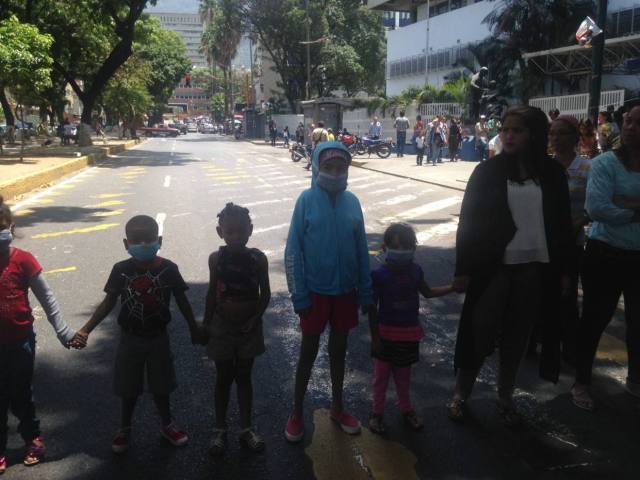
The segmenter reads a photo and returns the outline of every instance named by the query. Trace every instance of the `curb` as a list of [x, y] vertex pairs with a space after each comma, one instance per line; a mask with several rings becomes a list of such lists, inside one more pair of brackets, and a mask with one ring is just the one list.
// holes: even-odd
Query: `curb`
[[399, 178], [406, 179], [428, 184], [463, 192], [467, 189], [453, 185], [444, 183], [440, 183], [435, 181], [418, 178], [410, 176], [398, 174], [366, 166], [367, 162], [355, 160], [352, 160], [351, 165], [355, 167], [377, 172], [392, 176]]
[[110, 155], [129, 149], [138, 144], [142, 143], [144, 139], [130, 140], [123, 144], [109, 147], [103, 147], [100, 152], [90, 153], [43, 170], [38, 171], [4, 182], [0, 183], [0, 191], [6, 200], [12, 199], [18, 196], [29, 192], [69, 174], [94, 164]]

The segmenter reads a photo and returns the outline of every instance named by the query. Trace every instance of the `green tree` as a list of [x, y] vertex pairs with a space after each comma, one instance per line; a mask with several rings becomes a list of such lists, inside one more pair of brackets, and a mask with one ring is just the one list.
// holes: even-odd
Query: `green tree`
[[202, 49], [211, 65], [215, 65], [222, 69], [225, 100], [225, 116], [229, 117], [235, 103], [231, 97], [232, 67], [232, 61], [236, 54], [244, 28], [243, 13], [238, 0], [202, 0], [200, 9], [201, 17], [205, 23], [205, 29], [202, 39]]
[[[522, 53], [565, 46], [572, 41], [577, 28], [584, 17], [595, 13], [596, 8], [594, 0], [505, 0], [497, 3], [496, 7], [483, 21], [491, 30], [493, 36], [480, 47], [488, 53], [485, 65], [489, 66], [491, 77], [501, 84], [514, 84], [515, 94], [526, 101], [530, 95], [540, 88], [543, 79], [538, 70], [528, 66], [522, 57]], [[496, 78], [492, 71], [498, 74]]]
[[11, 85], [14, 96], [20, 104], [26, 97], [32, 97], [34, 93], [51, 86], [50, 72], [53, 61], [49, 53], [53, 40], [49, 35], [43, 34], [35, 26], [21, 23], [15, 15], [0, 22], [0, 100], [7, 124], [11, 126], [15, 125], [13, 112], [12, 112], [4, 89]]
[[143, 60], [148, 64], [148, 72], [149, 76], [147, 86], [148, 92], [152, 99], [149, 114], [151, 124], [162, 122], [162, 115], [166, 110], [166, 104], [180, 80], [191, 67], [191, 63], [187, 54], [185, 45], [180, 35], [175, 32], [162, 28], [159, 22], [156, 18], [143, 15], [140, 22], [133, 47], [133, 56]]
[[100, 100], [109, 121], [116, 123], [121, 120], [130, 125], [135, 122], [141, 120], [143, 115], [153, 107], [154, 99], [148, 90], [153, 81], [152, 63], [140, 57], [134, 55], [111, 77], [102, 94]]
[[83, 103], [81, 121], [85, 125], [81, 132], [81, 144], [90, 143], [90, 137], [85, 133], [92, 120], [93, 110], [99, 97], [109, 80], [131, 55], [136, 31], [143, 11], [147, 4], [155, 4], [155, 0], [88, 0], [78, 1], [56, 0], [30, 0], [23, 13], [28, 20], [53, 37], [52, 55], [54, 59], [53, 69], [65, 79]]

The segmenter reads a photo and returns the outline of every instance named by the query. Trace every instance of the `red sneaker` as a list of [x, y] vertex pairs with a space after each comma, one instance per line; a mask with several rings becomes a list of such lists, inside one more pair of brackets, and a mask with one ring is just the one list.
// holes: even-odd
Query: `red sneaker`
[[361, 429], [361, 424], [354, 416], [347, 412], [343, 411], [336, 417], [332, 412], [330, 415], [331, 419], [339, 424], [341, 428], [345, 433], [353, 435], [360, 433]]
[[120, 429], [114, 438], [113, 438], [111, 447], [113, 452], [117, 454], [123, 453], [127, 451], [129, 447], [129, 440], [131, 429], [129, 428], [124, 428]]
[[3, 456], [0, 456], [0, 475], [6, 472], [7, 466], [6, 458], [3, 454]]
[[43, 437], [40, 436], [33, 439], [30, 444], [27, 444], [27, 452], [23, 461], [25, 466], [31, 466], [35, 465], [39, 463], [44, 459], [46, 452], [46, 448], [44, 442]]
[[171, 422], [171, 423], [161, 428], [161, 432], [162, 436], [168, 440], [172, 445], [177, 446], [182, 446], [186, 444], [188, 440], [188, 437], [186, 433], [180, 429], [178, 427], [175, 422]]
[[292, 443], [296, 443], [302, 440], [304, 433], [304, 426], [302, 420], [297, 417], [297, 416], [293, 414], [289, 416], [284, 433], [287, 440]]

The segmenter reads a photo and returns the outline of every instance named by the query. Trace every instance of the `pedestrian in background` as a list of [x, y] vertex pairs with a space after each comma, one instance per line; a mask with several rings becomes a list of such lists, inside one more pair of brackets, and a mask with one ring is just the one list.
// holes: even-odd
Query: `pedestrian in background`
[[480, 119], [475, 126], [475, 139], [476, 151], [480, 152], [481, 156], [481, 161], [486, 161], [488, 158], [488, 142], [490, 141], [488, 127], [485, 115], [480, 115]]
[[217, 233], [226, 243], [208, 257], [210, 277], [206, 301], [204, 323], [209, 339], [206, 351], [216, 366], [215, 403], [216, 422], [210, 452], [214, 457], [223, 454], [227, 448], [227, 413], [232, 384], [236, 382], [240, 417], [240, 443], [254, 452], [264, 450], [265, 443], [252, 427], [252, 371], [255, 358], [265, 352], [262, 318], [269, 303], [271, 294], [269, 281], [267, 257], [259, 249], [246, 247], [253, 228], [248, 209], [229, 202], [218, 215]]
[[417, 115], [416, 117], [416, 121], [413, 128], [413, 133], [411, 141], [415, 149], [416, 147], [416, 139], [423, 134], [425, 127], [424, 121], [422, 119], [421, 115]]
[[[517, 427], [522, 423], [512, 397], [519, 367], [535, 323], [541, 318], [544, 289], [568, 287], [568, 279], [574, 247], [571, 225], [569, 194], [564, 169], [547, 156], [549, 124], [546, 115], [539, 109], [527, 106], [518, 106], [507, 110], [501, 133], [503, 152], [492, 159], [478, 165], [470, 178], [462, 204], [456, 242], [456, 265], [454, 287], [458, 292], [467, 291], [459, 325], [454, 364], [457, 375], [453, 398], [447, 405], [449, 417], [457, 421], [464, 420], [466, 403], [485, 358], [498, 348], [500, 356], [498, 384], [498, 411], [506, 426]], [[555, 352], [543, 348], [544, 378], [557, 377], [560, 364], [544, 364]], [[549, 333], [549, 346], [558, 327], [546, 319], [542, 332]]]
[[289, 137], [290, 135], [288, 126], [285, 126], [283, 130], [283, 138], [284, 146], [286, 149], [289, 145]]
[[548, 116], [550, 120], [550, 122], [552, 122], [556, 119], [557, 119], [560, 114], [560, 112], [557, 108], [553, 108], [555, 109], [551, 109], [548, 113]]
[[424, 157], [425, 149], [425, 139], [424, 132], [422, 132], [416, 139], [416, 163], [418, 166], [422, 166]]
[[371, 281], [368, 248], [361, 206], [356, 196], [346, 190], [351, 155], [341, 142], [323, 142], [313, 152], [312, 186], [299, 196], [293, 213], [285, 250], [285, 270], [294, 310], [299, 315], [302, 338], [295, 379], [294, 407], [285, 427], [285, 438], [293, 443], [302, 440], [304, 433], [303, 403], [311, 373], [318, 351], [320, 337], [329, 322], [330, 330], [328, 346], [332, 393], [330, 416], [345, 433], [356, 434], [361, 430], [360, 422], [343, 407], [343, 389], [345, 362], [349, 331], [358, 325], [358, 306], [367, 312], [372, 303]]
[[571, 279], [571, 290], [565, 297], [557, 297], [555, 302], [549, 302], [548, 315], [557, 315], [559, 319], [558, 323], [562, 328], [562, 353], [564, 360], [575, 366], [576, 356], [576, 335], [579, 320], [578, 297], [579, 274], [584, 250], [585, 238], [584, 226], [588, 224], [589, 219], [584, 210], [587, 181], [591, 165], [591, 160], [577, 153], [577, 147], [579, 139], [579, 122], [575, 117], [568, 115], [559, 115], [551, 124], [549, 132], [549, 146], [554, 158], [566, 171], [568, 182], [571, 205], [571, 213], [575, 252], [572, 257], [573, 263], [569, 272]]
[[374, 116], [374, 117], [372, 121], [369, 126], [368, 134], [370, 138], [376, 140], [380, 138], [382, 130], [382, 126], [380, 121], [379, 121], [377, 116]]
[[434, 118], [433, 122], [431, 124], [429, 139], [429, 147], [430, 159], [434, 166], [438, 163], [442, 163], [441, 157], [442, 149], [445, 145], [445, 133], [439, 116]]
[[33, 255], [12, 245], [15, 232], [15, 221], [10, 208], [0, 195], [0, 398], [0, 475], [7, 470], [6, 450], [8, 429], [7, 423], [9, 410], [19, 419], [18, 429], [24, 442], [26, 450], [23, 462], [27, 466], [32, 466], [41, 462], [45, 457], [46, 449], [33, 399], [32, 388], [36, 348], [36, 337], [33, 326], [34, 320], [29, 300], [29, 290], [31, 290], [42, 307], [61, 344], [66, 348], [70, 347], [83, 348], [86, 343], [82, 341], [74, 342], [76, 335], [68, 326], [61, 316], [57, 301], [42, 272], [42, 267]]
[[304, 126], [302, 122], [300, 122], [297, 128], [295, 133], [296, 135], [296, 142], [302, 144], [304, 143], [305, 131]]
[[368, 426], [373, 433], [386, 434], [386, 427], [383, 421], [383, 415], [386, 393], [389, 381], [392, 375], [396, 387], [397, 405], [406, 425], [416, 431], [423, 429], [423, 422], [412, 407], [410, 398], [411, 366], [419, 361], [419, 344], [425, 334], [419, 320], [420, 295], [426, 298], [440, 297], [453, 292], [451, 285], [430, 288], [426, 282], [422, 268], [413, 261], [417, 243], [416, 233], [410, 225], [397, 223], [388, 227], [384, 234], [382, 249], [385, 254], [385, 263], [371, 273], [374, 296], [374, 305], [369, 311], [369, 320], [374, 362], [372, 388], [372, 408]]
[[269, 132], [271, 144], [272, 148], [276, 146], [277, 131], [277, 125], [275, 121], [276, 120], [271, 119], [269, 122]]
[[579, 126], [580, 130], [579, 149], [579, 153], [583, 156], [590, 158], [594, 158], [598, 153], [598, 146], [596, 130], [591, 119], [585, 118], [580, 120]]
[[113, 267], [104, 289], [106, 295], [89, 320], [78, 332], [77, 336], [83, 341], [87, 341], [91, 333], [111, 312], [120, 298], [121, 304], [118, 320], [121, 332], [119, 344], [115, 355], [114, 378], [114, 392], [121, 400], [120, 428], [111, 443], [112, 452], [120, 454], [128, 450], [131, 434], [132, 419], [138, 398], [144, 391], [145, 383], [152, 394], [161, 420], [160, 434], [175, 447], [185, 445], [188, 440], [187, 434], [175, 424], [171, 411], [170, 396], [177, 386], [167, 326], [171, 320], [170, 301], [173, 296], [189, 327], [192, 344], [201, 343], [201, 334], [185, 292], [188, 288], [182, 277], [176, 264], [157, 255], [162, 243], [157, 222], [152, 217], [137, 214], [126, 223], [124, 245], [131, 258], [117, 263]]
[[332, 129], [333, 128], [328, 128], [327, 131], [327, 141], [331, 141], [332, 142], [336, 140], [334, 133]]
[[461, 142], [462, 138], [460, 125], [456, 118], [452, 118], [450, 124], [449, 131], [448, 146], [450, 161], [455, 162], [457, 157]]
[[582, 266], [583, 312], [578, 331], [576, 381], [571, 390], [573, 404], [587, 410], [594, 410], [594, 402], [589, 391], [595, 354], [602, 334], [614, 315], [621, 295], [624, 295], [624, 307], [628, 361], [627, 391], [636, 397], [640, 397], [640, 277], [638, 273], [640, 269], [640, 106], [636, 106], [625, 115], [621, 137], [621, 146], [613, 151], [603, 153], [593, 160], [587, 186], [586, 201], [586, 210], [593, 222], [589, 232]]
[[319, 121], [316, 128], [313, 131], [311, 135], [312, 147], [315, 149], [317, 145], [328, 140], [328, 131], [324, 127], [324, 121]]
[[613, 121], [613, 119], [610, 113], [606, 111], [599, 112], [597, 134], [599, 150], [603, 153], [612, 149], [614, 145], [614, 139], [620, 134], [617, 126]]
[[408, 119], [405, 115], [405, 111], [400, 109], [399, 116], [395, 120], [393, 125], [396, 130], [397, 146], [397, 157], [403, 157], [405, 147], [406, 143], [406, 132], [410, 127], [410, 123]]

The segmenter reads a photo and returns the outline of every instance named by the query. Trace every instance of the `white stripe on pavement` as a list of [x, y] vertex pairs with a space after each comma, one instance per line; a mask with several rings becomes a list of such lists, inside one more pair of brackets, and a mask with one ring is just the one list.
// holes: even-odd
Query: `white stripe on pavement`
[[405, 195], [402, 195], [390, 198], [390, 199], [378, 203], [375, 205], [387, 206], [391, 206], [396, 205], [410, 201], [414, 200], [418, 197], [417, 196], [409, 194]]
[[159, 231], [159, 236], [163, 235], [164, 227], [164, 222], [166, 219], [166, 214], [164, 213], [158, 213], [156, 217], [156, 222], [158, 223]]
[[166, 188], [170, 186], [171, 181], [171, 177], [172, 176], [169, 175], [165, 176], [163, 187], [164, 186]]
[[290, 201], [294, 199], [286, 196], [285, 198], [269, 200], [258, 201], [245, 204], [244, 207], [256, 206], [260, 205], [273, 204], [280, 203], [286, 201]]
[[283, 223], [285, 224], [281, 224], [269, 227], [262, 228], [253, 230], [253, 234], [258, 234], [266, 232], [280, 229], [285, 228], [289, 226], [289, 223]]
[[455, 217], [451, 220], [434, 226], [424, 231], [418, 232], [416, 236], [419, 245], [423, 245], [429, 240], [435, 237], [443, 236], [448, 235], [457, 231], [458, 225], [458, 219], [459, 218]]
[[389, 216], [382, 219], [378, 222], [385, 223], [390, 223], [399, 219], [412, 219], [431, 213], [445, 209], [458, 204], [462, 202], [462, 196], [455, 196], [428, 203], [419, 207], [402, 212], [394, 216]]

